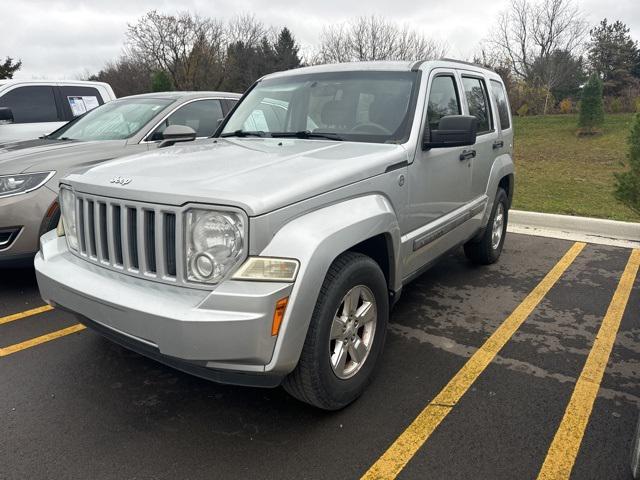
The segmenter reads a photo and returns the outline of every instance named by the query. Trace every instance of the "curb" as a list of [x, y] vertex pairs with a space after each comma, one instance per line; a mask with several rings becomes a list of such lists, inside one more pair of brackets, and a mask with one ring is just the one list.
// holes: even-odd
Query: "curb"
[[519, 233], [531, 235], [562, 239], [629, 248], [640, 248], [640, 223], [626, 222], [575, 216], [552, 214], [515, 210], [510, 210], [508, 232]]

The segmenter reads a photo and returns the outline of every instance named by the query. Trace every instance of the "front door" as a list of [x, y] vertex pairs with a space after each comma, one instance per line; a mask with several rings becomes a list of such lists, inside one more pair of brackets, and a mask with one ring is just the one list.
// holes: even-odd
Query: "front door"
[[[408, 277], [442, 253], [452, 240], [451, 232], [460, 226], [459, 213], [471, 199], [472, 158], [462, 155], [466, 150], [472, 150], [474, 146], [424, 149], [420, 145], [414, 161], [408, 168], [409, 179], [408, 184], [409, 196], [407, 213], [403, 230], [403, 239], [404, 276]], [[428, 87], [426, 117], [423, 122], [423, 128], [428, 130], [427, 135], [432, 131], [438, 129], [440, 119], [445, 116], [463, 114], [460, 79], [453, 70], [437, 69], [431, 75]]]

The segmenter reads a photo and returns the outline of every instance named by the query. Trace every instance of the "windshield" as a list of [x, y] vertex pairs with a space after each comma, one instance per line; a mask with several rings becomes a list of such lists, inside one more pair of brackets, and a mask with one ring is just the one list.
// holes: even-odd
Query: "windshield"
[[96, 140], [117, 140], [126, 139], [132, 136], [142, 129], [147, 123], [173, 101], [169, 99], [138, 98], [136, 99], [124, 99], [112, 101], [94, 109], [52, 133], [47, 138], [62, 139], [68, 139], [85, 141]]
[[220, 136], [260, 136], [314, 138], [384, 143], [396, 143], [405, 141], [408, 137], [413, 117], [414, 96], [417, 90], [418, 72], [391, 72], [359, 71], [301, 75], [269, 79], [259, 82], [246, 96], [226, 123]]

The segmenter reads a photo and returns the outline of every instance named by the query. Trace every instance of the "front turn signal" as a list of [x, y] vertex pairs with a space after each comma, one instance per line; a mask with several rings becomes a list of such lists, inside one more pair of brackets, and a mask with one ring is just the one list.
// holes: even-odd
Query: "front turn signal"
[[272, 336], [277, 336], [279, 332], [280, 328], [285, 312], [288, 302], [288, 297], [278, 300], [275, 307], [274, 312], [271, 333]]

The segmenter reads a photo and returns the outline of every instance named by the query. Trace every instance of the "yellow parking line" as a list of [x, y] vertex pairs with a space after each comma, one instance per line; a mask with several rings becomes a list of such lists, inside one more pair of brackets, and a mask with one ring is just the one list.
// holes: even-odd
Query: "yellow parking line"
[[2, 348], [0, 348], [0, 357], [8, 356], [19, 351], [39, 345], [82, 330], [86, 328], [83, 324], [76, 324], [69, 327], [19, 343]]
[[634, 249], [631, 254], [603, 321], [574, 390], [559, 427], [552, 442], [538, 477], [539, 480], [556, 479], [568, 479], [573, 468], [593, 407], [620, 325], [640, 264], [640, 250]]
[[361, 480], [392, 479], [397, 476], [475, 381], [491, 362], [497, 354], [523, 323], [579, 254], [586, 245], [583, 243], [575, 243], [535, 288], [474, 354], [442, 390], [424, 409], [378, 460], [370, 468], [363, 476]]
[[6, 316], [0, 318], [0, 325], [31, 316], [50, 311], [54, 308], [48, 305], [43, 306], [21, 312]]

